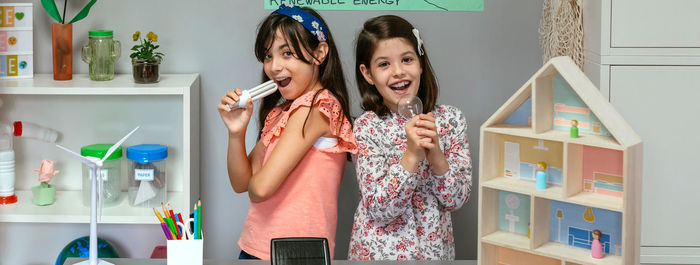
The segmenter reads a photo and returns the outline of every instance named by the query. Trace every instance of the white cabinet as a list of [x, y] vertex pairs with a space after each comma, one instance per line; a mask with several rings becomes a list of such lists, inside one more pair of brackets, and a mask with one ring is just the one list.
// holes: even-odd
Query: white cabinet
[[[158, 222], [151, 208], [132, 207], [128, 205], [126, 189], [126, 170], [130, 162], [126, 157], [126, 146], [150, 143], [161, 144], [169, 147], [166, 167], [168, 200], [176, 211], [189, 215], [193, 203], [199, 199], [199, 74], [161, 75], [161, 82], [154, 84], [135, 84], [130, 75], [118, 75], [111, 81], [91, 81], [87, 75], [74, 75], [72, 81], [53, 81], [51, 74], [38, 74], [31, 79], [0, 80], [0, 98], [4, 103], [0, 108], [0, 120], [8, 121], [19, 120], [31, 122], [57, 130], [59, 134], [58, 143], [77, 152], [84, 145], [115, 142], [136, 126], [142, 127], [123, 144], [121, 204], [104, 208], [101, 223], [130, 224], [149, 224]], [[88, 223], [90, 208], [82, 204], [82, 169], [80, 163], [51, 144], [28, 139], [15, 138], [14, 149], [16, 156], [16, 193], [20, 200], [17, 204], [0, 206], [0, 222]], [[32, 202], [31, 187], [38, 185], [38, 177], [31, 169], [38, 169], [43, 158], [57, 161], [56, 169], [61, 171], [50, 183], [57, 186], [56, 202], [49, 206], [35, 206]]]
[[669, 244], [687, 247], [700, 246], [697, 227], [700, 222], [700, 214], [694, 213], [700, 199], [697, 189], [700, 185], [700, 181], [694, 168], [698, 162], [700, 146], [700, 138], [697, 133], [698, 125], [694, 124], [700, 109], [697, 98], [700, 87], [700, 66], [611, 66], [611, 103], [617, 107], [633, 128], [640, 132], [640, 137], [645, 140], [644, 173], [646, 177], [643, 184], [643, 205], [642, 220], [643, 242], [649, 246]]
[[695, 167], [700, 156], [696, 150], [700, 149], [700, 139], [695, 132], [700, 131], [700, 125], [696, 122], [700, 107], [696, 100], [700, 95], [700, 27], [700, 18], [696, 15], [700, 2], [692, 0], [655, 1], [651, 0], [584, 0], [583, 12], [585, 61], [584, 70], [590, 79], [599, 86], [602, 92], [629, 123], [644, 141], [644, 161], [642, 191], [641, 263], [678, 264], [700, 264], [700, 231], [696, 228], [700, 220], [700, 214], [696, 210], [700, 195], [697, 191], [700, 181]]
[[673, 48], [700, 48], [700, 24], [700, 16], [697, 16], [697, 12], [700, 8], [700, 1], [694, 0], [667, 0], [663, 1], [645, 0], [614, 0], [611, 7], [613, 16], [611, 16], [611, 47], [637, 47], [660, 48], [664, 47]]

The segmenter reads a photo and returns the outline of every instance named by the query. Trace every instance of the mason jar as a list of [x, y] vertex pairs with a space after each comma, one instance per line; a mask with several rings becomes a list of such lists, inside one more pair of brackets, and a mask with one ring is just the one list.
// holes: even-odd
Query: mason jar
[[105, 81], [114, 79], [115, 69], [115, 61], [121, 56], [121, 45], [119, 41], [113, 39], [113, 31], [109, 30], [98, 30], [96, 31], [89, 31], [89, 40], [87, 45], [83, 46], [81, 54], [81, 57], [83, 61], [89, 64], [89, 75], [91, 80], [98, 81]]

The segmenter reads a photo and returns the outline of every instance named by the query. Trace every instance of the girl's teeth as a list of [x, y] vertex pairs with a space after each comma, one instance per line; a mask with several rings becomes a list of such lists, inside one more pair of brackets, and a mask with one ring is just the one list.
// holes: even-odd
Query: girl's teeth
[[398, 88], [406, 86], [410, 83], [406, 81], [404, 82], [403, 82], [396, 84], [390, 87], [394, 88]]

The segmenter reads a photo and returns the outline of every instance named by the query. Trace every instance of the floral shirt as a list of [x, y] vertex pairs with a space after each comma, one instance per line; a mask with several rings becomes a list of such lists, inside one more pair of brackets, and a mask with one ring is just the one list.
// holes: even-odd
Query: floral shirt
[[458, 108], [439, 104], [433, 112], [438, 130], [440, 147], [449, 163], [449, 172], [442, 176], [435, 176], [426, 158], [421, 162], [417, 173], [411, 173], [404, 169], [400, 161], [406, 149], [407, 141], [404, 126], [408, 120], [395, 113], [379, 117], [373, 112], [364, 112], [354, 123], [354, 131], [359, 150], [354, 159], [361, 198], [355, 214], [348, 259], [355, 260], [452, 260], [455, 256], [453, 232], [450, 212], [459, 208], [469, 199], [471, 188], [471, 161], [468, 144], [466, 119]]

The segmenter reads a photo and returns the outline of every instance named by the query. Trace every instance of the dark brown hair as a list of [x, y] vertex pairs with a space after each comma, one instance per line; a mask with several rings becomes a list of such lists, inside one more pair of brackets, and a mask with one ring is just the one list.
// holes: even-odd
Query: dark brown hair
[[[419, 55], [417, 44], [418, 42], [412, 31], [415, 28], [409, 22], [399, 16], [389, 15], [383, 15], [371, 19], [365, 22], [362, 30], [359, 34], [356, 41], [356, 64], [355, 69], [358, 88], [362, 97], [362, 109], [366, 111], [373, 111], [380, 116], [388, 114], [390, 111], [388, 107], [384, 105], [383, 98], [375, 86], [368, 83], [364, 78], [360, 69], [360, 65], [364, 64], [368, 69], [371, 67], [370, 62], [379, 42], [386, 39], [397, 38], [402, 38], [410, 42], [414, 48], [417, 55]], [[425, 46], [424, 44], [422, 47], [424, 53], [422, 56], [418, 56], [422, 69], [420, 80], [420, 84], [417, 95], [423, 103], [423, 113], [431, 112], [434, 108], [438, 97], [438, 85], [429, 60]]]
[[[279, 29], [290, 48], [297, 58], [308, 64], [313, 62], [303, 57], [302, 49], [312, 56], [315, 59], [313, 51], [318, 47], [321, 42], [298, 22], [292, 18], [278, 13], [272, 13], [262, 21], [258, 27], [258, 31], [254, 48], [256, 57], [260, 62], [264, 62], [264, 58], [270, 49], [274, 41], [275, 33]], [[315, 102], [316, 97], [321, 90], [325, 89], [331, 92], [339, 102], [342, 108], [343, 113], [338, 115], [343, 115], [348, 121], [352, 121], [349, 115], [349, 105], [347, 89], [340, 59], [330, 29], [325, 21], [317, 12], [310, 8], [304, 7], [300, 8], [308, 12], [320, 20], [326, 27], [327, 35], [328, 53], [325, 60], [319, 65], [319, 81], [323, 88], [315, 93], [312, 102]], [[280, 92], [276, 92], [262, 99], [258, 122], [261, 131], [264, 126], [267, 116], [271, 110], [277, 106], [288, 102], [282, 96]], [[270, 80], [262, 69], [262, 82]], [[343, 120], [340, 116], [338, 122], [342, 124]], [[308, 114], [306, 118], [308, 121]]]

